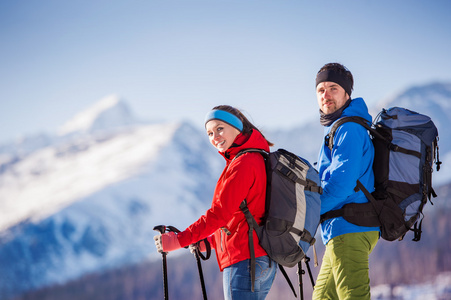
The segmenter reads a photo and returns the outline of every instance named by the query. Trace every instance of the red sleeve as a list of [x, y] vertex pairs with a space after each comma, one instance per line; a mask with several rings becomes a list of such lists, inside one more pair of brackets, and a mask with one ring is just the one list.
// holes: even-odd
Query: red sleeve
[[243, 155], [238, 159], [231, 163], [218, 181], [214, 195], [211, 208], [195, 222], [184, 231], [178, 234], [179, 243], [183, 247], [207, 237], [212, 234], [218, 229], [226, 225], [232, 218], [235, 212], [239, 210], [239, 206], [246, 197], [254, 182], [256, 174], [255, 169], [255, 165], [259, 163], [263, 163], [263, 159], [259, 160], [261, 154], [255, 153], [249, 153]]

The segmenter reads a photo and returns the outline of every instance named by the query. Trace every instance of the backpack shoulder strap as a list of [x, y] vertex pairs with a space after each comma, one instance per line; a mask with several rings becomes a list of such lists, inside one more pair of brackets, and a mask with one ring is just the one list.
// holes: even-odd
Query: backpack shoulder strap
[[[265, 168], [267, 177], [266, 182], [266, 187], [265, 208], [265, 212], [268, 210], [269, 206], [269, 199], [270, 195], [268, 191], [269, 191], [271, 184], [271, 176], [269, 175], [271, 168], [269, 156], [270, 154], [267, 152], [261, 149], [253, 148], [248, 148], [242, 150], [234, 157], [232, 161], [236, 159], [243, 154], [250, 152], [255, 152], [259, 153], [263, 156], [265, 164]], [[267, 217], [265, 216], [264, 220]]]
[[243, 154], [250, 152], [255, 152], [259, 153], [263, 156], [265, 160], [269, 157], [269, 153], [264, 150], [255, 148], [246, 148], [248, 149], [244, 149], [238, 152], [238, 154], [234, 157], [232, 161], [236, 159]]
[[357, 116], [352, 116], [348, 117], [343, 117], [337, 120], [332, 126], [328, 134], [326, 135], [325, 140], [325, 145], [332, 151], [334, 143], [334, 139], [335, 133], [341, 125], [342, 125], [347, 122], [352, 122], [357, 123], [361, 125], [366, 129], [371, 132], [371, 134], [380, 136], [381, 137], [379, 133], [377, 133], [375, 129], [371, 127], [369, 123], [365, 118]]
[[[258, 228], [258, 224], [248, 208], [246, 198], [240, 203], [240, 209], [244, 214], [249, 227], [248, 235], [249, 243], [250, 256], [251, 268], [251, 289], [254, 293], [255, 277], [255, 273], [256, 263], [254, 246], [253, 235], [254, 228]], [[265, 161], [265, 169], [268, 169], [269, 154], [265, 151], [261, 149], [251, 148], [241, 150], [236, 156], [235, 156], [233, 160], [237, 159], [240, 155], [250, 152], [256, 152], [260, 153], [263, 157]], [[265, 207], [268, 201], [265, 201]]]
[[249, 242], [250, 257], [251, 265], [251, 279], [252, 287], [251, 285], [252, 292], [254, 292], [255, 278], [255, 269], [256, 263], [254, 245], [253, 238], [253, 234], [254, 228], [258, 228], [258, 225], [255, 219], [250, 212], [247, 205], [246, 199], [244, 199], [240, 205], [240, 208], [244, 214], [247, 222], [249, 226], [248, 236]]

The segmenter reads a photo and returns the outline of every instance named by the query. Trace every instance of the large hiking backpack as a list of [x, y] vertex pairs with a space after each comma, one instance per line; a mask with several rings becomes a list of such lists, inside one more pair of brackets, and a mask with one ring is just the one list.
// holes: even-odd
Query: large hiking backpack
[[326, 144], [332, 152], [335, 132], [343, 123], [351, 121], [363, 125], [370, 133], [375, 150], [373, 169], [375, 177], [375, 191], [370, 194], [358, 180], [355, 191], [361, 190], [370, 201], [366, 203], [353, 203], [345, 205], [342, 209], [327, 212], [321, 216], [321, 222], [327, 219], [341, 216], [351, 223], [362, 226], [380, 226], [382, 238], [389, 241], [402, 240], [409, 229], [414, 232], [414, 241], [419, 241], [421, 237], [421, 226], [423, 218], [423, 208], [427, 201], [431, 201], [431, 196], [437, 197], [432, 187], [432, 166], [434, 161], [438, 172], [441, 163], [438, 156], [438, 132], [436, 127], [429, 117], [407, 109], [398, 107], [383, 109], [376, 118], [371, 127], [365, 119], [358, 117], [343, 117], [335, 122], [325, 140]]
[[[307, 250], [315, 243], [315, 235], [320, 221], [320, 196], [322, 190], [318, 173], [309, 162], [288, 151], [282, 149], [269, 153], [259, 149], [243, 149], [234, 159], [247, 152], [260, 152], [265, 159], [267, 176], [266, 203], [265, 216], [261, 225], [257, 223], [247, 208], [246, 199], [241, 203], [240, 208], [243, 212], [249, 225], [249, 243], [251, 254], [251, 273], [252, 283], [255, 279], [255, 259], [253, 241], [253, 229], [259, 238], [259, 243], [269, 256], [281, 266], [292, 267], [296, 265], [306, 257]], [[282, 267], [282, 272], [292, 288], [291, 283]]]

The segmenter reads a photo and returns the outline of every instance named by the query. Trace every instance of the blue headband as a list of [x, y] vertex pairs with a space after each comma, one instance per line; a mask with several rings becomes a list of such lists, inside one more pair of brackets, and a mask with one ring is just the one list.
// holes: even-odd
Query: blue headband
[[243, 124], [241, 120], [233, 114], [223, 110], [212, 110], [206, 115], [205, 120], [205, 124], [211, 120], [215, 120], [214, 119], [223, 121], [239, 130], [241, 133], [243, 129]]

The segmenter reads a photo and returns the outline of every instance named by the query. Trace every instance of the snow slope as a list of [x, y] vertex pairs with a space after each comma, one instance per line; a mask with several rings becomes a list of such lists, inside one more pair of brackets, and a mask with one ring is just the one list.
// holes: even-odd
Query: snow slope
[[123, 131], [114, 135], [88, 136], [61, 144], [55, 147], [49, 146], [33, 153], [10, 168], [3, 175], [0, 182], [2, 205], [0, 213], [0, 231], [24, 219], [31, 218], [36, 221], [58, 211], [74, 201], [92, 194], [106, 186], [114, 184], [138, 173], [142, 167], [143, 162], [148, 162], [157, 156], [159, 149], [168, 143], [179, 125], [175, 124], [146, 126]]

